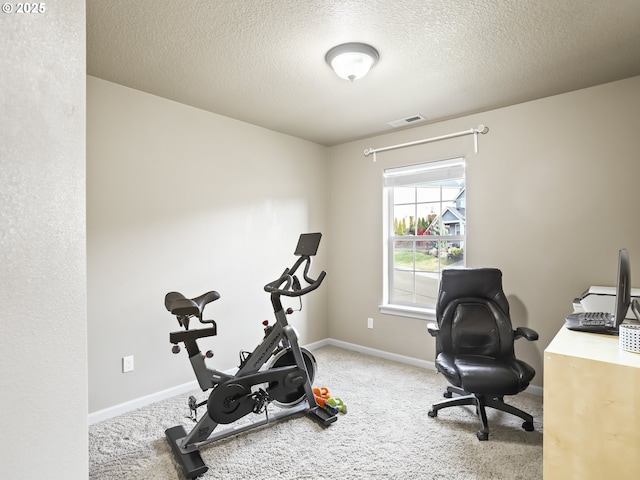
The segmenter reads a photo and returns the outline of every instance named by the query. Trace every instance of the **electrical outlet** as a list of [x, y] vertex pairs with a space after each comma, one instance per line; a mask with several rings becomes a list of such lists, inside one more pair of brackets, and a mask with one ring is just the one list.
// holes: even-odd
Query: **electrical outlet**
[[130, 372], [134, 370], [134, 357], [132, 354], [131, 356], [127, 356], [122, 358], [122, 369], [123, 373], [125, 373]]
[[373, 329], [373, 318], [368, 318], [367, 321], [367, 326], [369, 329]]

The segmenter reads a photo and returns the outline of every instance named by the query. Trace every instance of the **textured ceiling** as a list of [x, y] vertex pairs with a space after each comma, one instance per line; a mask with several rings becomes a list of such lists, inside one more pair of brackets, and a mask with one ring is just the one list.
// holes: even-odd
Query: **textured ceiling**
[[[418, 114], [433, 122], [514, 104], [629, 77], [640, 75], [640, 0], [212, 0], [208, 1], [144, 0], [87, 0], [87, 74], [249, 123], [329, 146], [392, 130], [387, 122]], [[380, 60], [366, 77], [351, 83], [337, 77], [323, 60], [327, 51], [335, 45], [351, 41], [369, 43], [380, 52]]]

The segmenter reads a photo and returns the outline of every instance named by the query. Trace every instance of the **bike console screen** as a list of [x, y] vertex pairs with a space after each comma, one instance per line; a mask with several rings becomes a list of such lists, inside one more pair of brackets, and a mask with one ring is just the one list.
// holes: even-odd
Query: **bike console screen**
[[308, 233], [300, 235], [296, 249], [294, 255], [299, 256], [312, 256], [316, 255], [322, 235], [321, 233]]
[[[278, 295], [283, 295], [291, 297], [299, 297], [319, 287], [327, 272], [322, 272], [316, 280], [309, 276], [309, 271], [311, 264], [311, 257], [316, 255], [322, 235], [321, 233], [308, 233], [306, 234], [301, 234], [294, 254], [300, 257], [291, 268], [287, 268], [281, 276], [276, 280], [264, 286], [265, 291]], [[304, 263], [303, 279], [310, 285], [302, 289], [298, 280], [295, 276], [296, 271]]]

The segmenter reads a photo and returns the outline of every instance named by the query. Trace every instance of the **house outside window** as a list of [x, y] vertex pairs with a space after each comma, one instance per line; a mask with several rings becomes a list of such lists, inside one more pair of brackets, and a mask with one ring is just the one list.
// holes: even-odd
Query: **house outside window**
[[465, 267], [466, 188], [463, 158], [451, 159], [393, 168], [384, 170], [385, 208], [385, 279], [383, 304], [380, 312], [427, 318], [433, 318], [441, 273], [444, 268]]

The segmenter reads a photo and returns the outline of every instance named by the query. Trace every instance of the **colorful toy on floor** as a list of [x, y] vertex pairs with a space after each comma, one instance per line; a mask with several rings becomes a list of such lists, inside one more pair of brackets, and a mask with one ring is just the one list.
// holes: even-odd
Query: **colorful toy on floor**
[[347, 412], [347, 407], [345, 403], [339, 398], [334, 398], [332, 397], [327, 400], [328, 404], [337, 408], [340, 413], [346, 414]]
[[317, 388], [313, 388], [313, 390], [316, 402], [318, 405], [333, 414], [341, 413], [346, 414], [347, 410], [346, 404], [339, 398], [332, 397], [330, 392], [328, 388], [324, 387]]

